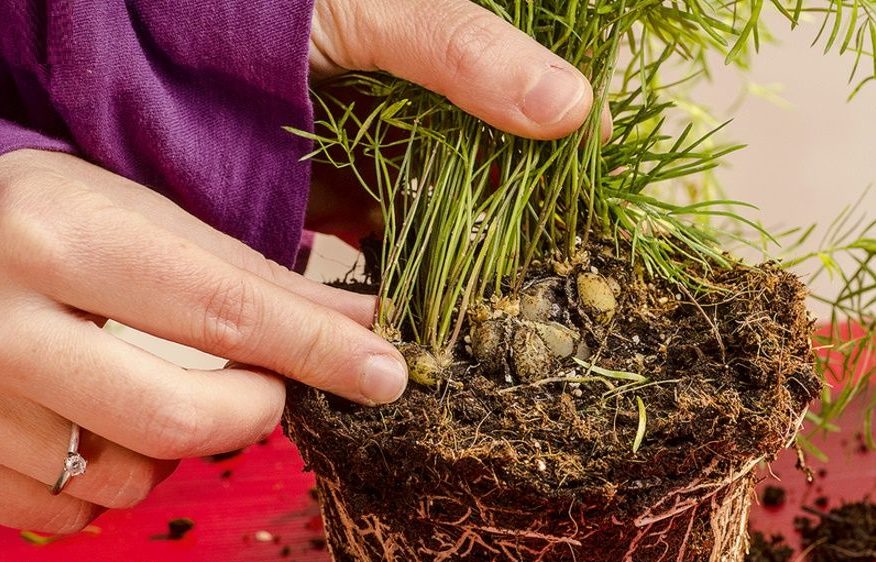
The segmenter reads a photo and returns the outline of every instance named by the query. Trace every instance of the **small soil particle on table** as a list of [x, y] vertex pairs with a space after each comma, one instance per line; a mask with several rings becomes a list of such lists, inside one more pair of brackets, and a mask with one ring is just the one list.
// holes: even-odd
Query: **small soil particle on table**
[[804, 547], [810, 550], [808, 562], [876, 562], [876, 504], [865, 502], [845, 504], [827, 513], [811, 509], [807, 511], [816, 517], [816, 521], [806, 518], [799, 518], [798, 526], [803, 538]]
[[768, 539], [761, 532], [754, 532], [751, 537], [751, 545], [749, 553], [744, 562], [790, 562], [794, 553], [793, 549], [786, 544], [782, 536], [774, 536]]
[[786, 503], [787, 495], [785, 489], [777, 486], [768, 486], [764, 491], [761, 500], [763, 505], [768, 508], [777, 509], [781, 507]]

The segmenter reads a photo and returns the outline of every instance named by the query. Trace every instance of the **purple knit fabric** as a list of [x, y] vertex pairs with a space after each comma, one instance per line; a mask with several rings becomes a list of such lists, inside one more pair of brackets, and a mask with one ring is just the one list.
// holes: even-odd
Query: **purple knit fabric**
[[311, 169], [299, 159], [310, 150], [311, 144], [282, 130], [283, 125], [312, 129], [312, 111], [308, 94], [308, 47], [313, 0], [186, 0], [70, 0], [64, 1], [0, 0], [0, 154], [23, 147], [72, 152], [105, 168], [158, 190], [204, 221], [243, 241], [284, 265], [293, 265], [302, 230]]

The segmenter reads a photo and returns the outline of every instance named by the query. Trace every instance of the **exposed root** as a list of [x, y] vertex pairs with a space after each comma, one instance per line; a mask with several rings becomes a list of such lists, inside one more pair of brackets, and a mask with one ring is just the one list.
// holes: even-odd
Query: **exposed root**
[[[388, 562], [404, 562], [409, 559], [404, 554], [410, 551], [402, 532], [394, 532], [376, 516], [351, 514], [341, 494], [339, 481], [320, 476], [317, 480], [317, 487], [321, 502], [323, 518], [327, 535], [329, 539], [328, 544], [334, 560], [354, 560], [358, 561], [381, 560]], [[381, 549], [375, 553], [373, 545], [379, 545]]]
[[[745, 525], [752, 497], [753, 481], [751, 473], [758, 459], [754, 459], [716, 479], [722, 469], [717, 461], [703, 471], [704, 476], [672, 490], [634, 517], [618, 519], [608, 510], [598, 511], [598, 506], [577, 504], [572, 500], [563, 512], [545, 510], [543, 505], [507, 505], [502, 500], [502, 483], [493, 475], [484, 475], [474, 484], [465, 480], [432, 482], [451, 494], [421, 496], [412, 510], [403, 505], [388, 506], [379, 513], [367, 507], [352, 483], [329, 457], [317, 449], [306, 453], [309, 462], [321, 465], [318, 484], [331, 551], [336, 562], [402, 561], [445, 562], [460, 560], [526, 562], [605, 562], [610, 559], [619, 562], [741, 562], [748, 547]], [[618, 550], [613, 558], [605, 558], [604, 545], [614, 543]], [[433, 476], [446, 480], [453, 472], [439, 469]], [[510, 517], [523, 526], [510, 527], [501, 523]]]

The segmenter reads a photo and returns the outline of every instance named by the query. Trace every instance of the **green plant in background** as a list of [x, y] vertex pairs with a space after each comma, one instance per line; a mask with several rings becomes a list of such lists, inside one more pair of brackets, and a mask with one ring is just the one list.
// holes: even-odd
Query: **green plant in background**
[[[615, 121], [611, 140], [599, 142], [599, 111], [594, 111], [578, 132], [558, 141], [534, 141], [507, 135], [462, 112], [440, 96], [385, 74], [347, 75], [337, 82], [372, 99], [376, 107], [365, 114], [324, 90], [315, 95], [325, 117], [317, 122], [315, 133], [292, 131], [316, 141], [315, 157], [352, 170], [381, 207], [386, 226], [382, 257], [381, 297], [395, 304], [379, 311], [378, 327], [387, 337], [420, 343], [438, 356], [448, 356], [459, 342], [467, 309], [487, 297], [514, 296], [534, 262], [572, 259], [591, 236], [606, 238], [631, 247], [632, 268], [682, 284], [693, 294], [709, 289], [708, 272], [737, 263], [724, 249], [733, 241], [756, 245], [765, 240], [789, 266], [814, 258], [824, 263], [818, 275], [833, 274], [842, 282], [838, 296], [820, 298], [831, 305], [835, 332], [819, 337], [819, 344], [831, 347], [834, 364], [822, 359], [821, 371], [829, 375], [840, 360], [843, 376], [862, 370], [874, 348], [876, 269], [872, 224], [854, 223], [847, 212], [828, 230], [822, 252], [793, 258], [793, 252], [813, 231], [798, 232], [800, 240], [781, 251], [768, 231], [744, 217], [747, 204], [713, 197], [710, 170], [739, 145], [724, 145], [716, 140], [722, 125], [701, 133], [702, 119], [673, 134], [667, 121], [678, 112], [671, 100], [680, 89], [709, 76], [714, 54], [744, 70], [767, 31], [759, 19], [764, 9], [777, 9], [794, 27], [806, 16], [823, 18], [817, 40], [826, 50], [852, 53], [852, 95], [876, 76], [876, 3], [872, 0], [781, 1], [741, 0], [725, 3], [708, 0], [477, 0], [478, 4], [501, 16], [579, 68], [593, 82], [596, 109], [608, 102]], [[865, 376], [833, 399], [826, 393], [822, 415], [812, 417], [825, 428], [853, 397], [867, 390], [869, 377]], [[837, 254], [848, 253], [856, 265], [850, 271], [837, 267]], [[688, 117], [703, 113], [702, 109], [688, 103]], [[857, 325], [852, 338], [843, 330], [848, 321]], [[665, 196], [674, 189], [689, 197]]]
[[[806, 263], [816, 264], [807, 282], [811, 284], [820, 277], [829, 276], [837, 291], [829, 295], [814, 294], [813, 299], [830, 307], [829, 326], [815, 334], [815, 345], [819, 350], [817, 366], [826, 383], [821, 395], [820, 412], [807, 415], [815, 428], [822, 431], [838, 431], [832, 421], [839, 417], [854, 399], [863, 396], [869, 401], [865, 406], [864, 429], [869, 448], [875, 448], [873, 418], [876, 413], [876, 393], [870, 391], [873, 377], [876, 373], [876, 220], [868, 219], [865, 214], [855, 212], [864, 197], [855, 204], [846, 207], [825, 230], [815, 252], [802, 253], [799, 249], [817, 230], [815, 225], [801, 231], [797, 237], [783, 252], [784, 257], [783, 266], [791, 268]], [[798, 440], [808, 451], [823, 459], [825, 455], [814, 446], [806, 435], [801, 435]]]

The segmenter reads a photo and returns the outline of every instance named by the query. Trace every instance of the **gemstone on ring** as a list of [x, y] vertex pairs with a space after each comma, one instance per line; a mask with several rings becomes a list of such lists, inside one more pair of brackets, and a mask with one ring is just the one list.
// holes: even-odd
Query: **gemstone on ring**
[[85, 473], [87, 465], [87, 461], [78, 453], [70, 452], [64, 462], [64, 470], [71, 476], [79, 476]]

